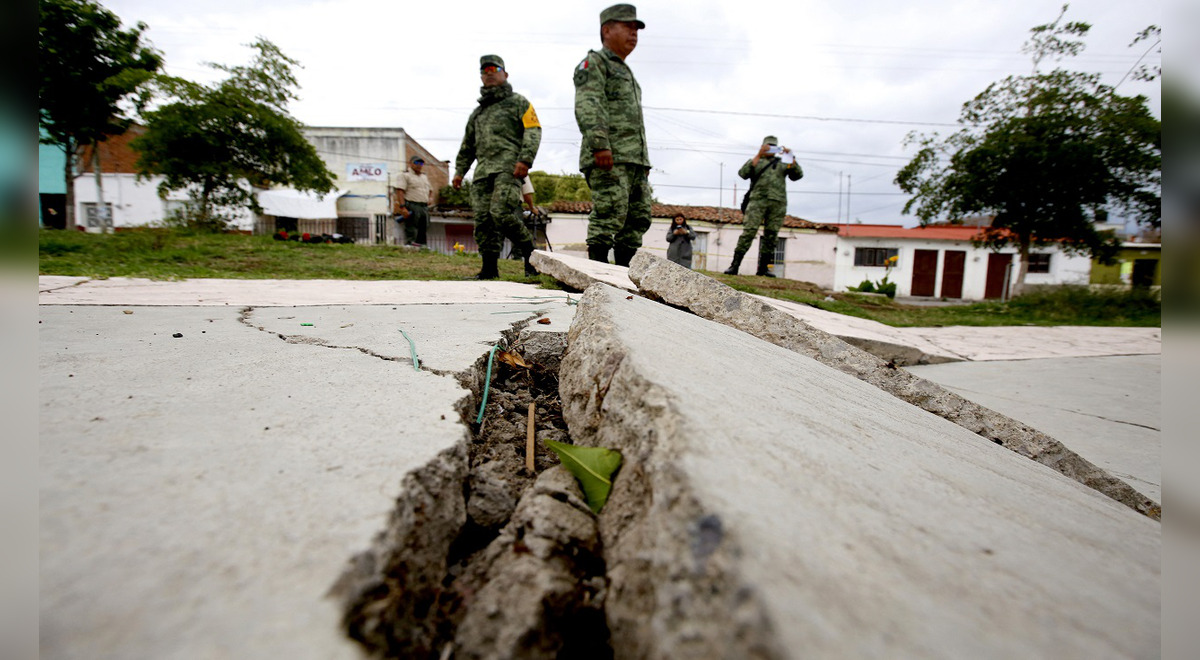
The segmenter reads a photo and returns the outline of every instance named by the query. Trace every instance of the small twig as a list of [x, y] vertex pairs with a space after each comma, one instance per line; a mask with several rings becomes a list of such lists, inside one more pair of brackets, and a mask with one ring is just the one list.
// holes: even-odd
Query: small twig
[[526, 446], [526, 467], [531, 472], [535, 471], [534, 459], [535, 453], [534, 441], [535, 439], [535, 403], [531, 402], [528, 407], [527, 439]]

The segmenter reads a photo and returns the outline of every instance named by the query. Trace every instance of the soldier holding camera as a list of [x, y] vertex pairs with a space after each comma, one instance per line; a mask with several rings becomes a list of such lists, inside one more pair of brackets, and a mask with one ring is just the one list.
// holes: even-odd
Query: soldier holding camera
[[744, 228], [736, 246], [733, 262], [725, 274], [737, 274], [744, 256], [756, 236], [759, 226], [763, 225], [763, 234], [760, 243], [759, 258], [756, 275], [774, 277], [769, 268], [773, 263], [778, 234], [787, 211], [786, 179], [797, 180], [803, 177], [803, 171], [788, 148], [780, 147], [776, 136], [767, 136], [756, 155], [742, 166], [738, 173], [740, 177], [751, 181], [750, 190], [746, 193], [747, 202], [744, 209]]

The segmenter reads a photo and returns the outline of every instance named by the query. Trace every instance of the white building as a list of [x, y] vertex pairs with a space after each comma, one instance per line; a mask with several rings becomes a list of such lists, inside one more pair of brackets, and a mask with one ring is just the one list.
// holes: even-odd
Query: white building
[[[1008, 298], [1018, 275], [1019, 259], [1015, 245], [997, 252], [972, 246], [971, 239], [982, 230], [976, 226], [948, 225], [908, 228], [891, 225], [839, 224], [833, 290], [842, 292], [867, 280], [878, 283], [885, 276], [897, 285], [896, 296], [973, 300]], [[1088, 285], [1092, 261], [1087, 254], [1069, 254], [1056, 246], [1031, 249], [1029, 268], [1025, 280], [1026, 286], [1071, 284]]]

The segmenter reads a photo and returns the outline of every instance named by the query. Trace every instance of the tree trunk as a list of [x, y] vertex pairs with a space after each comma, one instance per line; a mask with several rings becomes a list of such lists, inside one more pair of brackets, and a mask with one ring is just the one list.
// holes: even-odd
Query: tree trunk
[[64, 228], [68, 230], [74, 230], [76, 226], [75, 217], [75, 199], [74, 184], [75, 163], [77, 154], [72, 141], [68, 140], [63, 146], [65, 157], [64, 171], [65, 193], [65, 221]]
[[1029, 254], [1031, 237], [1027, 235], [1020, 235], [1018, 245], [1018, 256], [1019, 260], [1017, 278], [1012, 287], [1010, 298], [1014, 298], [1021, 295], [1024, 291], [1025, 279], [1028, 270]]
[[100, 222], [101, 228], [101, 233], [108, 233], [112, 222], [112, 218], [104, 201], [99, 142], [94, 142], [92, 145], [93, 152], [92, 157], [93, 167], [97, 190], [97, 216]]

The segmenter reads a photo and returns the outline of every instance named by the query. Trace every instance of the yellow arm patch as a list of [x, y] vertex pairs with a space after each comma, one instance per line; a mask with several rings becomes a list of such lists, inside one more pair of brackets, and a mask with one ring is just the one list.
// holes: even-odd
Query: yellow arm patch
[[532, 104], [530, 104], [522, 117], [522, 120], [524, 128], [541, 127], [537, 116]]

